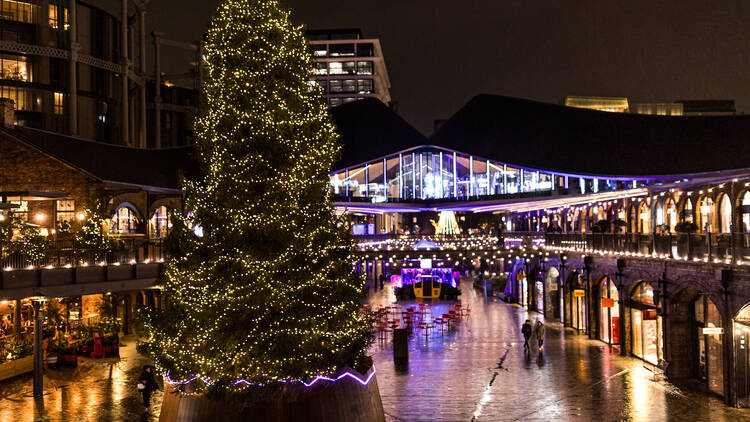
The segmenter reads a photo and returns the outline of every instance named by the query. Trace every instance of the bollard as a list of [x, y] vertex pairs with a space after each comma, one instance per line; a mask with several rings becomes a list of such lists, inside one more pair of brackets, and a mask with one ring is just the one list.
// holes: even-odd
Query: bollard
[[394, 329], [393, 336], [393, 348], [394, 362], [398, 364], [400, 363], [404, 363], [408, 361], [408, 343], [407, 330], [404, 328], [400, 328], [398, 329]]

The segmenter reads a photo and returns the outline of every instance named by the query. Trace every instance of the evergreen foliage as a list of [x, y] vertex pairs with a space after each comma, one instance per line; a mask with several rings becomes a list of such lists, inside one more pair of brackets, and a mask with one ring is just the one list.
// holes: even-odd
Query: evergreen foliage
[[140, 348], [175, 380], [200, 376], [209, 383], [194, 382], [192, 386], [202, 392], [221, 393], [245, 386], [238, 379], [261, 384], [290, 379], [309, 379], [322, 374], [332, 374], [345, 365], [355, 366], [363, 357], [371, 337], [368, 323], [358, 310], [363, 281], [353, 270], [351, 253], [354, 246], [344, 224], [336, 218], [330, 202], [328, 172], [339, 155], [340, 144], [318, 86], [311, 84], [313, 63], [301, 28], [291, 24], [289, 12], [276, 0], [224, 0], [211, 22], [205, 54], [207, 77], [203, 91], [204, 108], [196, 124], [196, 146], [204, 178], [183, 183], [188, 217], [174, 216], [174, 228], [167, 243], [171, 253], [160, 281], [168, 301], [165, 311], [143, 310], [144, 324], [149, 341]]

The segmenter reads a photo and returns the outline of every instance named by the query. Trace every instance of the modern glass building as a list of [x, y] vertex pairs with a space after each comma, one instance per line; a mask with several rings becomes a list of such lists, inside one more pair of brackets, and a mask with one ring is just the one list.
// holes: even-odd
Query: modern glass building
[[662, 177], [648, 177], [644, 178], [575, 174], [525, 167], [431, 145], [423, 145], [391, 154], [387, 156], [337, 170], [330, 174], [332, 188], [336, 198], [344, 200], [376, 203], [405, 201], [466, 200], [498, 199], [525, 194], [532, 196], [559, 194], [586, 194], [639, 188], [666, 179]]

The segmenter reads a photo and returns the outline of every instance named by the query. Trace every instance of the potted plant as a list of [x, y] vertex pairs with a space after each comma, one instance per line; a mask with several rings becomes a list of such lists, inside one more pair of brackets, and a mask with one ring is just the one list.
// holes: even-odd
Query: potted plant
[[48, 344], [46, 351], [46, 363], [48, 368], [53, 368], [53, 369], [57, 367], [59, 363], [59, 355], [61, 351], [61, 344], [59, 340], [53, 339]]
[[60, 352], [62, 357], [63, 364], [67, 366], [73, 367], [77, 367], [77, 349], [76, 345], [65, 341], [60, 348]]

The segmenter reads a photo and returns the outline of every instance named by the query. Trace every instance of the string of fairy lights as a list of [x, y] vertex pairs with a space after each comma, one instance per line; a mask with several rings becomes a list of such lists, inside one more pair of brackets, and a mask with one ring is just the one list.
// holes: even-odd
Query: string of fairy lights
[[174, 235], [176, 251], [166, 263], [161, 283], [169, 300], [166, 311], [143, 310], [149, 342], [142, 347], [159, 368], [179, 383], [190, 380], [191, 390], [182, 393], [224, 392], [256, 385], [295, 380], [325, 379], [345, 365], [355, 366], [363, 357], [370, 340], [370, 326], [358, 308], [362, 279], [351, 268], [353, 245], [344, 225], [335, 220], [326, 175], [339, 155], [340, 145], [319, 88], [309, 83], [314, 69], [301, 28], [291, 24], [289, 12], [275, 0], [226, 0], [221, 4], [208, 32], [205, 54], [207, 77], [203, 90], [205, 110], [196, 123], [196, 148], [205, 178], [184, 182], [185, 208], [191, 211], [189, 218], [175, 215]]

